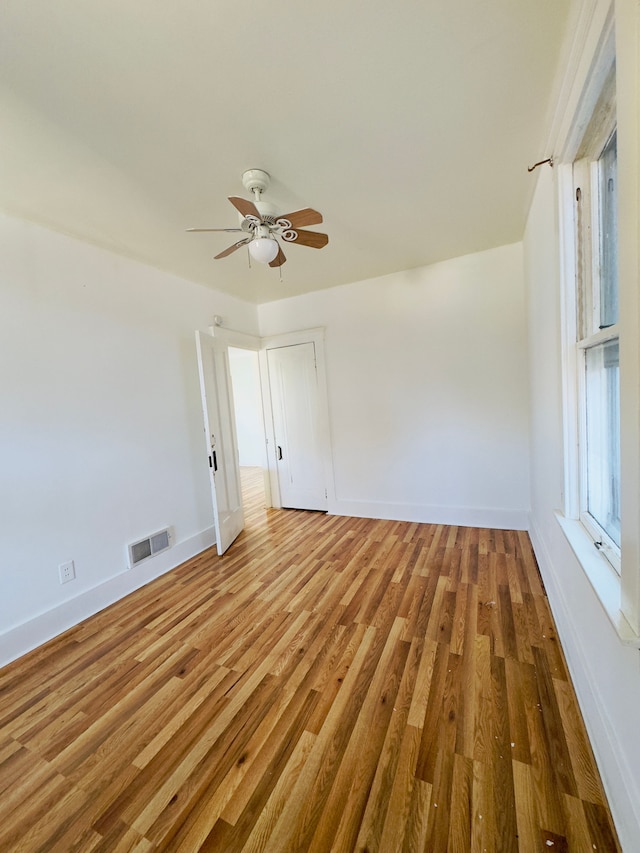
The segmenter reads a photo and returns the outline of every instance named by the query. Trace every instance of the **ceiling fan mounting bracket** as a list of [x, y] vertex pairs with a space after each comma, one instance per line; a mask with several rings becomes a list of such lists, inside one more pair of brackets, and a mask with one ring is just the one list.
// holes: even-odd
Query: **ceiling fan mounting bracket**
[[249, 169], [244, 172], [242, 176], [242, 182], [244, 187], [255, 195], [259, 199], [261, 193], [265, 191], [270, 185], [270, 175], [262, 169]]

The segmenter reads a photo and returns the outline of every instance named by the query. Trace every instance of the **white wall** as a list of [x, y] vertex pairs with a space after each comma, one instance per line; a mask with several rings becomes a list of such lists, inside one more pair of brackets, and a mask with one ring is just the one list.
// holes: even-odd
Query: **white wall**
[[526, 528], [528, 508], [528, 402], [522, 247], [516, 244], [421, 268], [259, 306], [260, 334], [269, 335], [318, 326], [326, 327], [327, 377], [336, 495], [330, 498], [330, 511], [342, 514], [505, 527]]
[[[256, 333], [256, 307], [28, 223], [0, 215], [0, 359], [2, 472], [0, 486], [0, 664], [34, 646], [213, 542], [211, 506], [193, 330], [210, 326], [214, 313], [222, 313], [236, 329]], [[169, 525], [175, 527], [175, 548], [126, 572], [126, 544]], [[74, 559], [78, 579], [60, 586], [57, 564]]]
[[240, 466], [251, 466], [266, 467], [265, 437], [261, 397], [258, 353], [254, 351], [229, 348], [229, 362], [233, 388], [239, 460]]

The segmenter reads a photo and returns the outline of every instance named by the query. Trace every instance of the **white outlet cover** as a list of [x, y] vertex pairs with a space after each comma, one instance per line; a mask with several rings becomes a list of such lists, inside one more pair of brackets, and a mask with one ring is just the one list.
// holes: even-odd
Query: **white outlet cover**
[[59, 565], [59, 573], [60, 583], [63, 584], [75, 579], [75, 569], [74, 562], [73, 560]]

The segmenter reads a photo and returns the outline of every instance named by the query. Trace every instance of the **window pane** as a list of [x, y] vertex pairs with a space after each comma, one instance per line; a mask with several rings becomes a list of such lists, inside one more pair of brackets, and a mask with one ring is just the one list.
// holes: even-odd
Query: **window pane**
[[620, 492], [619, 393], [619, 347], [617, 339], [586, 349], [586, 401], [587, 441], [587, 510], [618, 546], [620, 545], [620, 520], [619, 516]]
[[618, 321], [618, 275], [617, 252], [617, 135], [615, 131], [599, 159], [600, 187], [600, 328], [609, 327]]

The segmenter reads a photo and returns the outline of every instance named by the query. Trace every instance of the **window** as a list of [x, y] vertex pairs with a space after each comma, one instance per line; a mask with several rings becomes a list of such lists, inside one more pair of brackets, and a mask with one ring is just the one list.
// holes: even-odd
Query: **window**
[[575, 360], [577, 379], [578, 462], [577, 470], [578, 515], [593, 541], [616, 569], [620, 572], [620, 410], [617, 223], [617, 137], [615, 123], [615, 73], [612, 69], [604, 87], [573, 164], [573, 184], [575, 204]]

